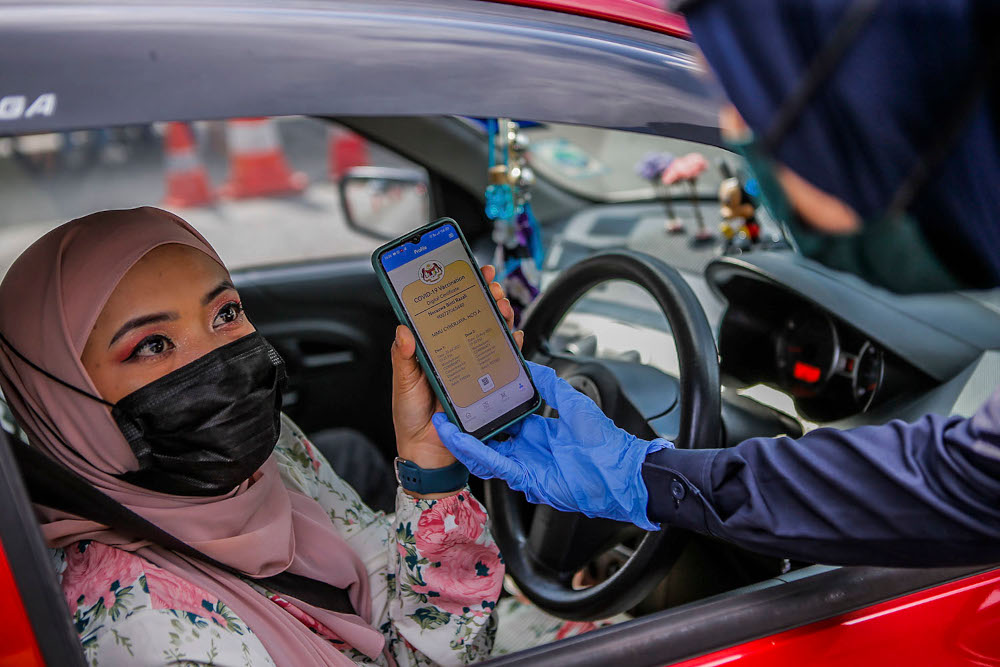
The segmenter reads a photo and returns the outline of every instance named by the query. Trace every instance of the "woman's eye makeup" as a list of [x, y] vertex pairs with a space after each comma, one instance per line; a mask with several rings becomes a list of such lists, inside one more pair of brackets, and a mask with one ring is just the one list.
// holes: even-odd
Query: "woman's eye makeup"
[[123, 361], [129, 361], [135, 359], [146, 359], [159, 356], [168, 352], [175, 347], [174, 343], [167, 337], [161, 334], [151, 334], [142, 339], [139, 343], [134, 346], [129, 354]]
[[213, 327], [220, 327], [237, 322], [242, 319], [243, 313], [243, 305], [238, 301], [230, 301], [221, 306], [216, 315], [213, 321]]
[[[145, 360], [150, 361], [155, 360], [173, 351], [177, 347], [168, 335], [161, 333], [149, 333], [131, 347], [124, 357], [119, 357], [121, 362], [128, 362]], [[211, 324], [213, 329], [223, 329], [227, 327], [241, 325], [245, 320], [244, 310], [242, 305], [238, 300], [230, 299], [217, 308]]]

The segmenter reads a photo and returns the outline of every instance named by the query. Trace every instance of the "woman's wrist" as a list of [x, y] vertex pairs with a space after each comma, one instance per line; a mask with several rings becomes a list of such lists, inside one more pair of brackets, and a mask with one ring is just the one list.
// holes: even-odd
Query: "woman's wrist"
[[[457, 460], [439, 442], [433, 443], [419, 443], [409, 442], [404, 445], [401, 441], [397, 445], [398, 458], [395, 463], [397, 476], [405, 493], [417, 499], [435, 500], [452, 496], [461, 492], [465, 487], [464, 483], [449, 491], [420, 492], [408, 487], [415, 484], [406, 484], [400, 475], [400, 462], [405, 462], [405, 468], [412, 472], [422, 473], [426, 471], [431, 472], [443, 471], [446, 469], [456, 467]], [[414, 466], [421, 470], [413, 471]]]
[[456, 462], [454, 456], [442, 446], [437, 445], [442, 451], [438, 452], [426, 447], [401, 446], [397, 446], [397, 451], [399, 458], [409, 461], [422, 468], [429, 469], [435, 469], [448, 467]]
[[426, 426], [418, 433], [397, 435], [397, 455], [401, 458], [412, 462], [422, 468], [433, 469], [446, 467], [456, 462], [455, 458], [447, 448], [442, 444], [432, 423], [428, 422]]

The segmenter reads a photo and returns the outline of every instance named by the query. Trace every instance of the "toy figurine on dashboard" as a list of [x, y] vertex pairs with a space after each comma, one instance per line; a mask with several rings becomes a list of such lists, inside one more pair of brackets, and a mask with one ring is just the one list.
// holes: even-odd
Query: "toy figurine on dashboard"
[[723, 176], [719, 189], [719, 197], [721, 221], [720, 230], [725, 242], [724, 252], [729, 253], [738, 253], [748, 250], [760, 241], [760, 225], [756, 218], [756, 209], [752, 199], [738, 178], [724, 161], [720, 161], [719, 166]]

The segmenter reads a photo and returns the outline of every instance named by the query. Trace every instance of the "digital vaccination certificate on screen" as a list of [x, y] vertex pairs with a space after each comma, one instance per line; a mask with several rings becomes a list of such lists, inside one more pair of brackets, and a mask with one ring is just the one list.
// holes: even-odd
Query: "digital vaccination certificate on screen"
[[492, 422], [513, 409], [532, 399], [534, 393], [527, 374], [488, 300], [492, 298], [482, 287], [475, 274], [476, 269], [469, 261], [467, 253], [453, 225], [447, 224], [425, 233], [418, 243], [409, 242], [382, 255], [380, 261], [442, 383], [464, 429], [473, 432]]

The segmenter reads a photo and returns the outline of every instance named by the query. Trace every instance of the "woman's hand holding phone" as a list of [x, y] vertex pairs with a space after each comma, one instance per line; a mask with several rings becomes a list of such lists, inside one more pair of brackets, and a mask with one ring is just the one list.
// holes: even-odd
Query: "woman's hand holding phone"
[[[398, 325], [391, 349], [393, 375], [392, 408], [398, 455], [423, 468], [443, 468], [455, 462], [455, 458], [443, 445], [431, 420], [434, 414], [442, 409], [416, 357], [416, 344], [413, 333], [405, 325]], [[514, 315], [510, 302], [505, 296], [502, 286], [494, 280], [496, 272], [492, 265], [482, 266], [482, 274], [509, 328], [513, 329]], [[421, 495], [411, 492], [407, 492], [417, 497], [436, 498], [452, 495], [457, 492]], [[513, 336], [519, 348], [523, 342], [523, 331], [516, 331]]]

